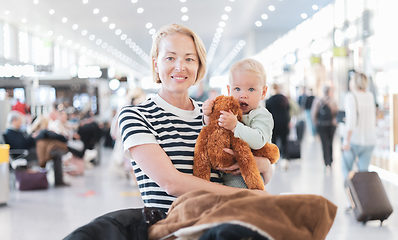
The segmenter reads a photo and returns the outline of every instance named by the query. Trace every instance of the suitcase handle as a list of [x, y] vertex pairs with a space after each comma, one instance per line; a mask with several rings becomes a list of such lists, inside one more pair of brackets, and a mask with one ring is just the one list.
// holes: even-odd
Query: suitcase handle
[[344, 188], [346, 189], [347, 194], [349, 198], [349, 199], [352, 209], [355, 209], [356, 207], [355, 203], [353, 199], [352, 194], [349, 188], [348, 187]]

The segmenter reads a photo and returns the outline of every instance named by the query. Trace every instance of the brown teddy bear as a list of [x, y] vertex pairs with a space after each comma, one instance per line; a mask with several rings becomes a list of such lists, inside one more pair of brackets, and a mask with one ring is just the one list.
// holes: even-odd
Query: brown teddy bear
[[[236, 114], [239, 122], [242, 120], [242, 111], [237, 100], [232, 97], [222, 96], [218, 96], [215, 100], [212, 112], [209, 117], [210, 123], [202, 129], [197, 139], [195, 147], [194, 156], [193, 175], [203, 179], [210, 180], [211, 168], [215, 169], [228, 167], [238, 162], [242, 176], [246, 184], [249, 189], [259, 189], [264, 190], [264, 184], [255, 161], [254, 156], [260, 156], [268, 158], [273, 165], [279, 158], [279, 149], [275, 144], [267, 143], [263, 148], [256, 150], [251, 150], [248, 144], [244, 141], [235, 137], [233, 132], [224, 128], [219, 126], [218, 121], [221, 110], [226, 111], [231, 110], [235, 116]], [[222, 150], [227, 147], [234, 151], [235, 157]]]

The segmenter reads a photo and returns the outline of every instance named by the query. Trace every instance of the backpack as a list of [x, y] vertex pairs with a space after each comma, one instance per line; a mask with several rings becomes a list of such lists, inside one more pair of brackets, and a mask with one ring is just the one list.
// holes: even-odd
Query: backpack
[[309, 110], [310, 109], [311, 109], [313, 101], [315, 97], [313, 96], [308, 96], [305, 101], [305, 109]]
[[323, 102], [321, 106], [318, 111], [317, 118], [317, 125], [322, 126], [328, 126], [332, 125], [333, 120], [332, 111], [330, 107], [327, 103]]

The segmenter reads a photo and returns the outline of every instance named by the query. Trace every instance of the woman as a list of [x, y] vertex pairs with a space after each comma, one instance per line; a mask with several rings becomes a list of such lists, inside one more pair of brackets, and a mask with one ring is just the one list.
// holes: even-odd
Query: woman
[[315, 125], [319, 134], [322, 144], [323, 154], [325, 167], [325, 171], [330, 171], [333, 160], [333, 140], [336, 129], [336, 116], [338, 111], [338, 107], [336, 102], [333, 98], [333, 93], [330, 87], [326, 86], [324, 89], [324, 97], [320, 99], [316, 99], [313, 105], [311, 112], [312, 118]]
[[[211, 182], [197, 178], [192, 176], [192, 170], [194, 150], [196, 139], [202, 127], [202, 104], [196, 102], [189, 97], [188, 91], [191, 86], [197, 83], [204, 77], [206, 68], [206, 53], [202, 41], [194, 32], [181, 25], [173, 24], [162, 28], [155, 36], [151, 54], [153, 60], [152, 65], [153, 79], [162, 86], [156, 96], [134, 107], [126, 107], [121, 111], [119, 119], [126, 157], [133, 159], [133, 165], [144, 202], [147, 207], [157, 207], [167, 211], [175, 198], [189, 191], [203, 189], [219, 193], [231, 193], [239, 190], [214, 183], [221, 183], [216, 171], [212, 172]], [[260, 172], [265, 173], [271, 170], [268, 159], [262, 158], [257, 158]], [[239, 173], [237, 163], [232, 169]]]
[[[191, 30], [181, 25], [171, 24], [160, 29], [155, 36], [151, 52], [153, 79], [162, 86], [158, 94], [140, 104], [123, 108], [119, 116], [119, 125], [124, 146], [125, 156], [131, 159], [145, 206], [153, 210], [167, 211], [174, 200], [179, 196], [190, 191], [199, 190], [204, 190], [220, 194], [226, 194], [241, 191], [255, 191], [260, 194], [269, 195], [266, 191], [235, 188], [222, 185], [220, 177], [216, 171], [212, 171], [211, 182], [192, 176], [194, 149], [195, 143], [202, 126], [202, 104], [196, 102], [189, 97], [188, 91], [191, 86], [197, 83], [204, 77], [206, 69], [206, 54], [204, 46], [199, 37]], [[121, 215], [128, 215], [128, 220], [121, 222], [125, 227], [121, 231], [131, 236], [146, 234], [146, 228], [140, 229], [142, 218], [142, 209], [130, 209], [107, 214], [103, 217], [111, 217], [118, 220]], [[272, 176], [272, 168], [268, 159], [256, 157], [259, 172]], [[84, 229], [78, 229], [65, 239], [76, 239], [83, 234]], [[82, 228], [95, 229], [96, 223], [105, 218], [100, 218]], [[237, 174], [241, 173], [237, 164], [227, 168]], [[94, 233], [101, 239], [111, 231], [104, 231]], [[127, 229], [139, 229], [132, 233]], [[225, 150], [233, 155], [230, 149]], [[113, 235], [111, 239], [116, 239]]]
[[371, 160], [373, 150], [376, 143], [376, 110], [374, 97], [371, 92], [367, 91], [368, 79], [363, 73], [355, 73], [353, 77], [350, 81], [351, 92], [347, 93], [345, 100], [346, 124], [345, 134], [342, 146], [343, 154], [343, 160], [342, 165], [344, 178], [347, 178], [349, 170], [351, 171], [356, 157], [358, 157], [358, 171], [367, 171]]

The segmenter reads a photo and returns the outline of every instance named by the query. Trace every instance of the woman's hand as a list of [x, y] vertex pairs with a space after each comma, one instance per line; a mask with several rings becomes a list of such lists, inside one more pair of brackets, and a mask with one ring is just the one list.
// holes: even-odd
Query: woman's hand
[[214, 104], [214, 99], [209, 99], [207, 100], [203, 103], [202, 108], [203, 113], [205, 116], [209, 116], [212, 112], [212, 111]]
[[348, 143], [343, 143], [342, 145], [342, 149], [343, 151], [347, 151], [350, 150], [350, 144]]
[[[270, 181], [273, 174], [273, 169], [271, 163], [269, 159], [264, 157], [258, 157], [254, 156], [255, 159], [257, 167], [264, 180], [264, 184], [266, 184]], [[218, 170], [225, 171], [225, 170], [232, 171], [231, 174], [234, 175], [240, 175], [241, 173], [238, 163], [236, 163], [227, 168], [218, 169]], [[228, 153], [234, 156], [235, 155], [232, 149], [224, 148], [223, 150]]]

